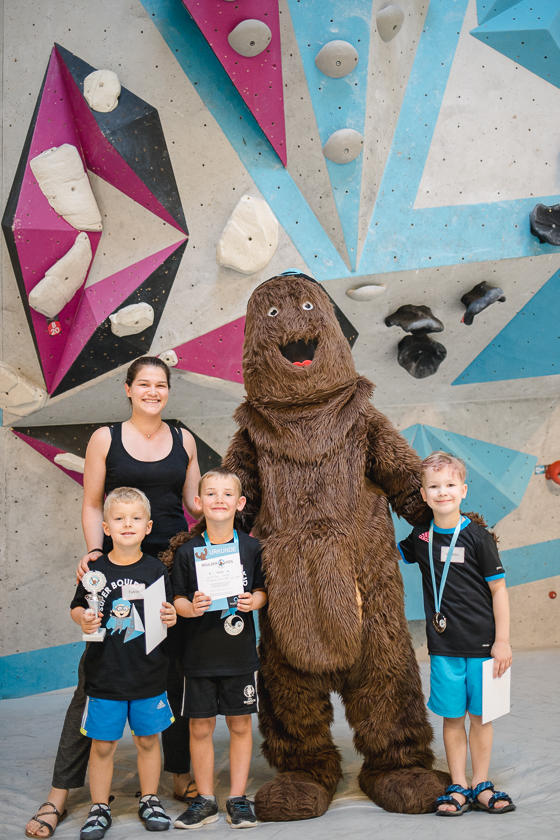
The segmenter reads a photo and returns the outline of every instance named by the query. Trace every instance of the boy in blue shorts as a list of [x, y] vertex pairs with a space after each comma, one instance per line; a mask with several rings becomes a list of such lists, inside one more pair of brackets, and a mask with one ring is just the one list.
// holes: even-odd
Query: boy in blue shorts
[[[226, 803], [227, 819], [232, 828], [250, 828], [257, 825], [252, 802], [245, 796], [252, 751], [252, 713], [258, 709], [255, 678], [259, 666], [253, 612], [267, 604], [260, 543], [256, 539], [234, 529], [235, 512], [243, 509], [245, 502], [238, 477], [223, 467], [207, 472], [200, 480], [195, 506], [204, 517], [205, 533], [182, 544], [175, 553], [172, 578], [177, 613], [187, 618], [184, 670], [185, 677], [183, 715], [190, 719], [190, 742], [191, 758], [198, 794], [190, 802], [189, 808], [174, 821], [175, 828], [196, 829], [218, 820], [218, 807], [214, 793], [214, 761], [213, 738], [217, 714], [224, 715], [230, 734], [230, 794]], [[204, 572], [200, 567], [203, 562], [218, 568], [219, 564], [240, 564], [240, 592], [232, 598], [229, 609], [208, 610], [213, 602], [198, 583]]]
[[[452, 783], [436, 802], [436, 814], [440, 816], [459, 816], [471, 809], [499, 815], [516, 809], [508, 794], [496, 791], [488, 778], [493, 736], [492, 723], [482, 724], [482, 663], [492, 657], [494, 661], [493, 678], [501, 677], [511, 665], [512, 655], [509, 640], [509, 605], [504, 572], [493, 536], [484, 528], [460, 513], [460, 505], [467, 492], [465, 464], [462, 460], [439, 450], [421, 462], [422, 496], [433, 512], [433, 521], [417, 527], [398, 547], [404, 562], [419, 564], [422, 575], [428, 646], [431, 662], [431, 688], [428, 707], [443, 718], [443, 737]], [[470, 789], [466, 778], [467, 742], [470, 747], [473, 775]], [[465, 725], [466, 712], [471, 720], [468, 741]]]
[[149, 502], [144, 493], [134, 488], [117, 488], [108, 495], [103, 508], [103, 530], [113, 541], [113, 550], [97, 559], [95, 566], [96, 581], [103, 587], [98, 593], [101, 603], [98, 618], [88, 604], [87, 577], [78, 585], [71, 607], [72, 619], [89, 635], [104, 627], [105, 639], [88, 643], [85, 664], [85, 690], [87, 702], [80, 732], [92, 739], [89, 767], [89, 784], [93, 804], [80, 834], [80, 840], [100, 840], [111, 825], [110, 792], [113, 770], [113, 757], [128, 717], [138, 754], [138, 769], [142, 796], [139, 807], [139, 816], [148, 831], [161, 831], [170, 828], [170, 819], [164, 812], [157, 795], [161, 761], [158, 733], [170, 726], [174, 719], [167, 699], [166, 686], [168, 661], [159, 644], [146, 655], [142, 591], [160, 578], [164, 578], [166, 597], [161, 609], [161, 620], [168, 628], [176, 623], [176, 613], [172, 603], [172, 592], [167, 570], [161, 561], [142, 553], [141, 543], [151, 529]]

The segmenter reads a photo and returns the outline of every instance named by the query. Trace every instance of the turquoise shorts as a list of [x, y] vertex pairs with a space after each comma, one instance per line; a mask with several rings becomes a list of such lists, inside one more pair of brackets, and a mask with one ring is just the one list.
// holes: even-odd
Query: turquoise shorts
[[472, 714], [478, 716], [482, 716], [482, 663], [488, 658], [472, 658], [437, 656], [431, 656], [430, 677], [430, 697], [427, 705], [430, 710], [440, 716], [447, 718], [456, 718], [463, 717], [467, 711]]
[[175, 721], [167, 697], [167, 692], [155, 697], [126, 701], [111, 700], [88, 697], [80, 730], [82, 734], [95, 740], [110, 741], [116, 741], [122, 737], [125, 725], [128, 719], [132, 733], [138, 736], [147, 736], [156, 734], [168, 728]]

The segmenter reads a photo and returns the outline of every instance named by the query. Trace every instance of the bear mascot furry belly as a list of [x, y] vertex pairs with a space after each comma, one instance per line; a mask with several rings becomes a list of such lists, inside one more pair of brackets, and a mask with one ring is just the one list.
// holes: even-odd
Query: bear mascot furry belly
[[279, 773], [256, 793], [255, 806], [258, 818], [267, 821], [311, 818], [325, 813], [341, 777], [341, 756], [330, 735], [333, 716], [330, 692], [340, 693], [357, 751], [364, 756], [358, 785], [377, 804], [390, 812], [428, 813], [450, 780], [447, 774], [433, 770], [432, 729], [428, 722], [419, 673], [404, 612], [404, 597], [390, 508], [412, 525], [427, 520], [427, 510], [419, 494], [419, 459], [386, 418], [369, 403], [374, 386], [356, 372], [348, 342], [341, 331], [330, 300], [319, 284], [304, 275], [291, 273], [273, 278], [255, 289], [248, 303], [243, 359], [246, 399], [234, 415], [239, 426], [223, 463], [240, 477], [247, 501], [241, 526], [261, 540], [269, 600], [260, 615], [259, 727], [264, 738], [263, 755]]

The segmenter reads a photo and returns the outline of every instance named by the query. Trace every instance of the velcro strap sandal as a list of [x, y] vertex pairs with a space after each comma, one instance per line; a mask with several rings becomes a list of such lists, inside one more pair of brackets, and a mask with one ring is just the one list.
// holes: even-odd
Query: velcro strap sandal
[[80, 840], [102, 840], [107, 830], [111, 827], [112, 821], [110, 807], [104, 803], [94, 803], [90, 809], [89, 814], [80, 832]]
[[[463, 787], [457, 784], [452, 784], [446, 788], [445, 794], [436, 798], [436, 816], [452, 817], [461, 816], [471, 809], [471, 790]], [[465, 796], [465, 802], [462, 804], [450, 794], [457, 793]], [[456, 810], [442, 810], [438, 807], [443, 804], [449, 804], [454, 806]]]
[[139, 817], [144, 823], [146, 830], [151, 831], [165, 831], [169, 829], [171, 824], [171, 818], [166, 815], [159, 799], [156, 795], [145, 795], [140, 800], [138, 813]]
[[[493, 784], [488, 780], [477, 785], [472, 791], [472, 810], [495, 814], [500, 814], [515, 811], [516, 807], [509, 795], [503, 792], [495, 791]], [[478, 795], [486, 790], [492, 790], [493, 794], [486, 805], [478, 801]], [[500, 808], [494, 807], [498, 801], [504, 801], [508, 804]]]

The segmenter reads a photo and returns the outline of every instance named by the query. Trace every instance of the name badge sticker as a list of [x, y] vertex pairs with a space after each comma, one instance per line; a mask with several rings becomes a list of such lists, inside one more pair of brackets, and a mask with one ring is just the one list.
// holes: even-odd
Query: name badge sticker
[[[464, 563], [464, 547], [455, 547], [451, 559], [450, 563]], [[441, 562], [445, 563], [447, 555], [449, 549], [448, 545], [441, 548]]]
[[122, 585], [122, 595], [123, 599], [129, 600], [142, 599], [144, 598], [144, 592], [146, 587], [144, 583], [135, 583], [135, 584]]

